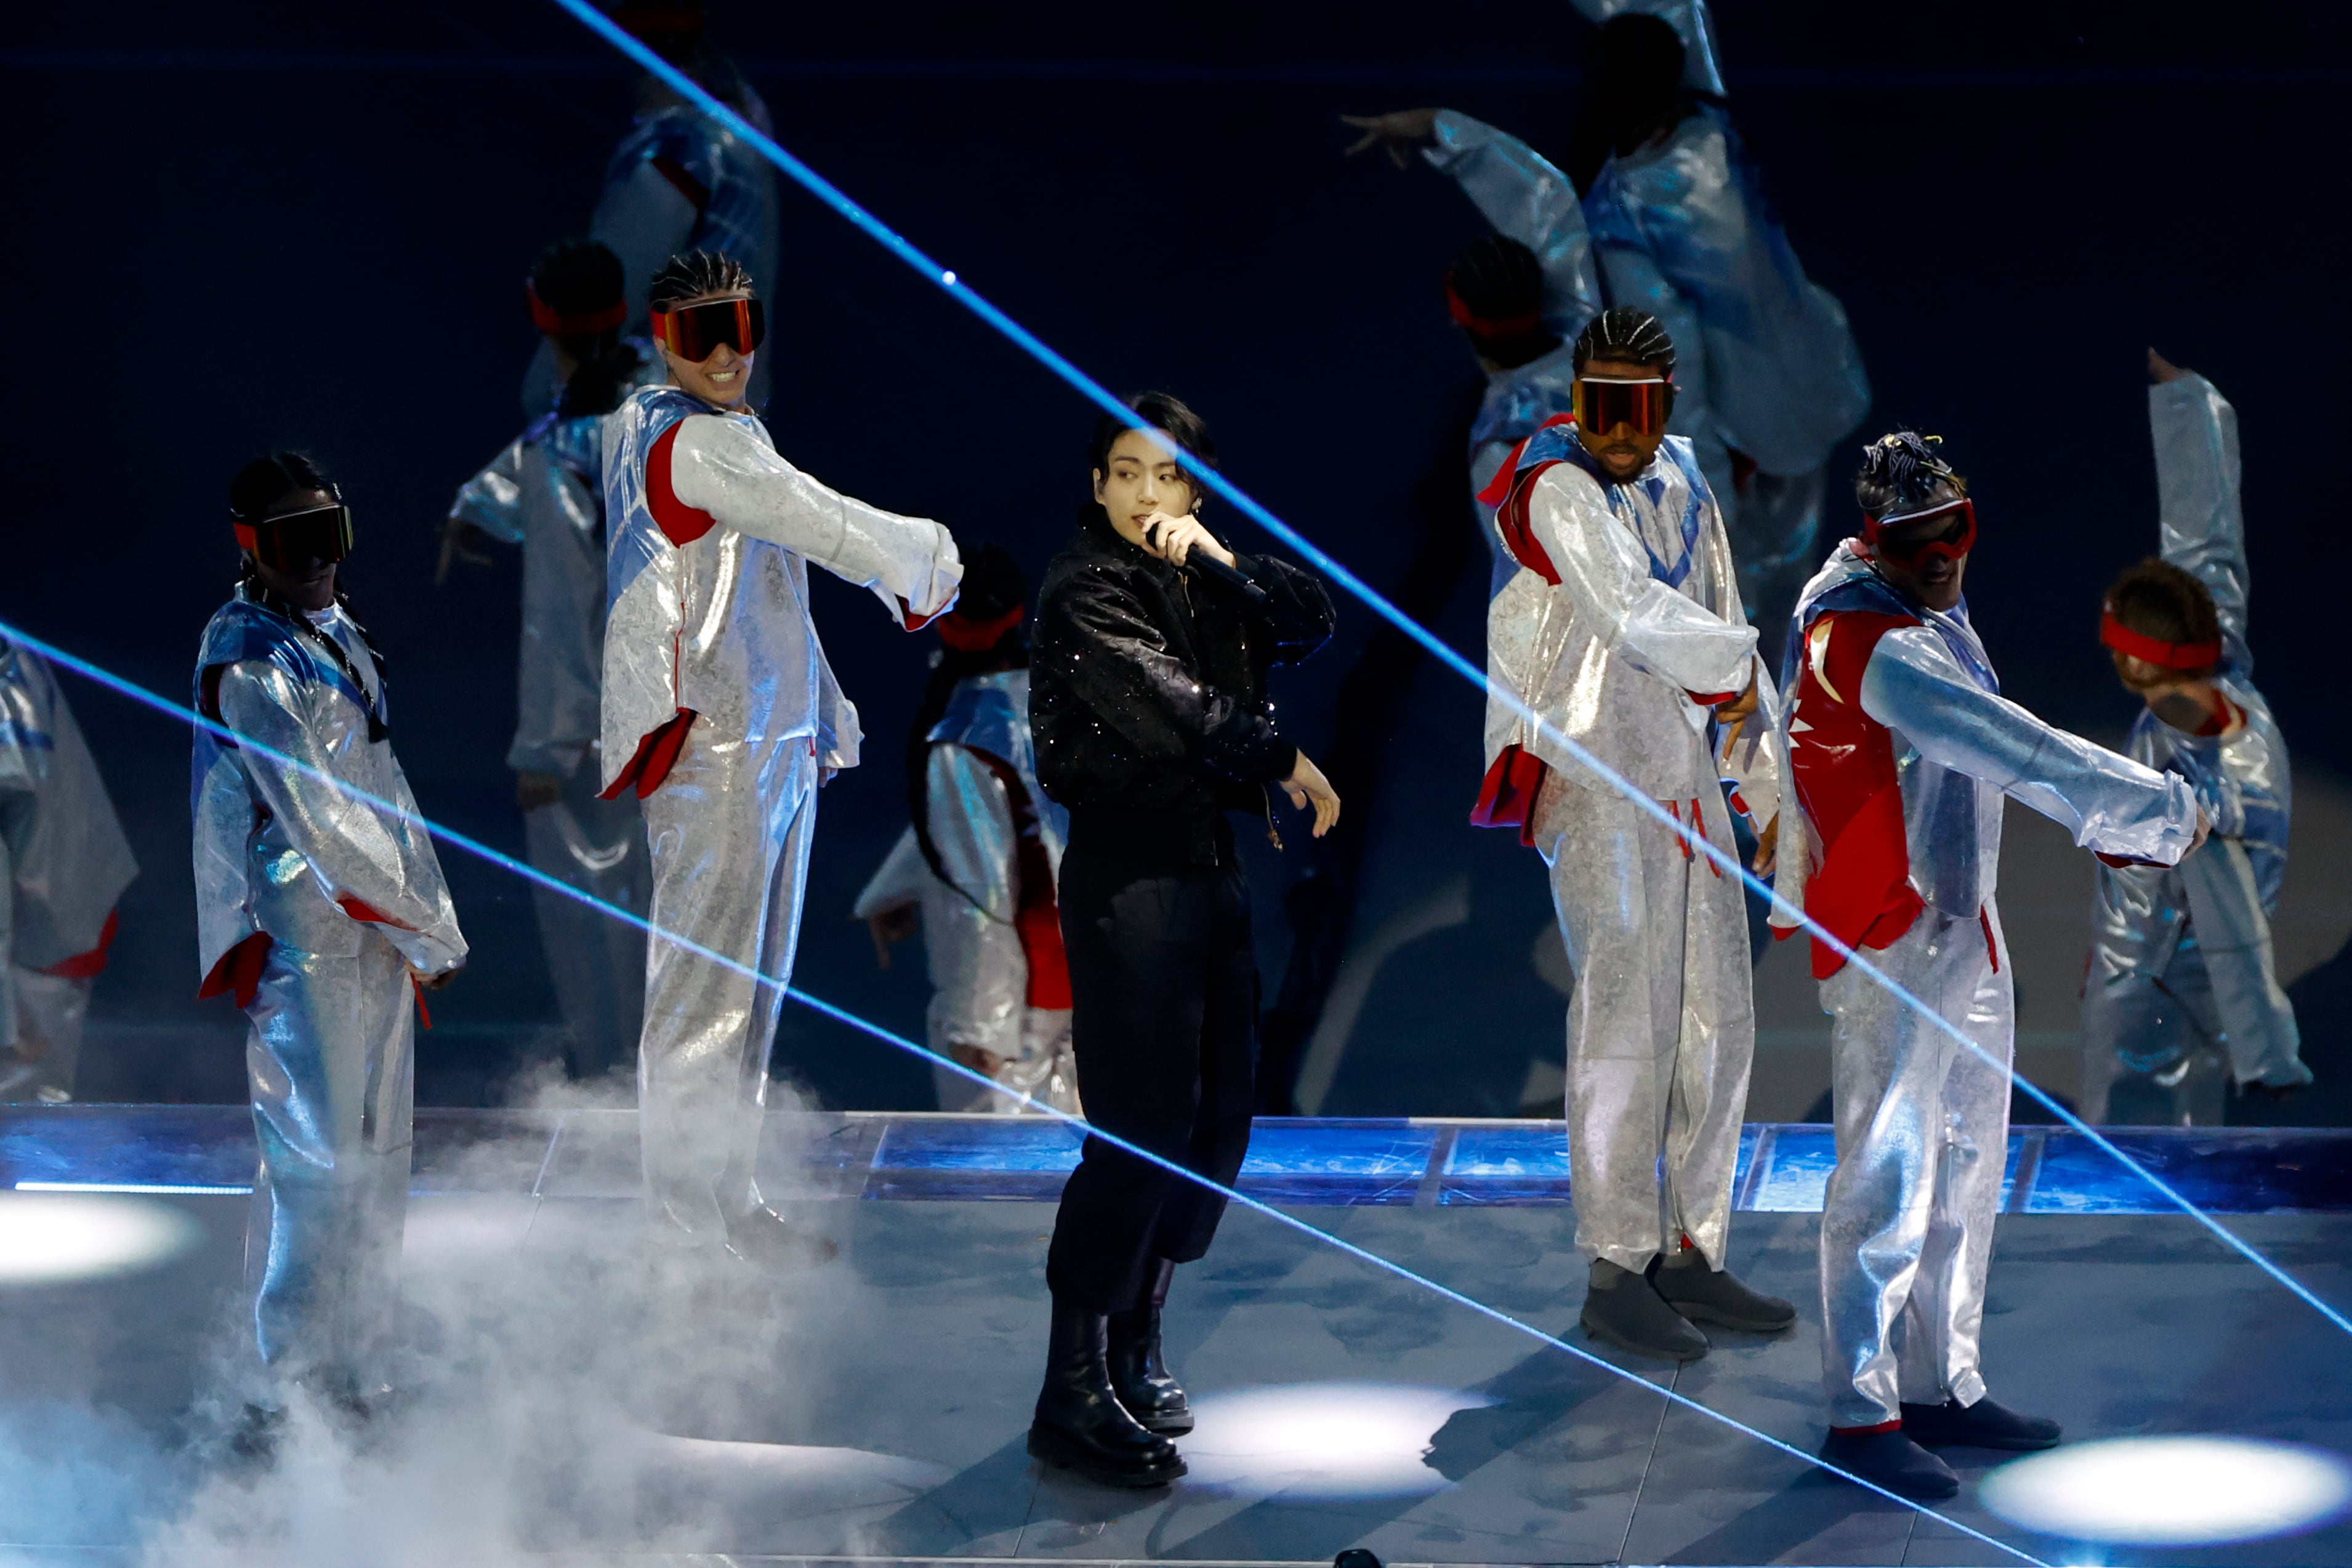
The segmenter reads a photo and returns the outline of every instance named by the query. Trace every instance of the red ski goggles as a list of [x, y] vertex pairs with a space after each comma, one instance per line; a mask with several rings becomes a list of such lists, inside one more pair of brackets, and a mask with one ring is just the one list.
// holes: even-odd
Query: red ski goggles
[[233, 532], [239, 546], [262, 565], [277, 570], [292, 570], [317, 562], [340, 562], [348, 556], [354, 540], [350, 508], [339, 501], [331, 506], [256, 520], [233, 518]]
[[1654, 437], [1664, 435], [1674, 401], [1672, 382], [1663, 379], [1633, 381], [1578, 378], [1571, 383], [1572, 412], [1578, 426], [1596, 438], [1606, 437], [1621, 424], [1627, 426], [1638, 436]]
[[1912, 568], [1935, 556], [1955, 560], [1969, 554], [1976, 542], [1977, 524], [1971, 501], [1964, 497], [1942, 505], [1882, 518], [1864, 515], [1863, 538], [1876, 556], [1898, 567]]
[[708, 359], [722, 343], [744, 356], [757, 350], [764, 339], [764, 309], [757, 298], [732, 298], [709, 301], [651, 313], [650, 319], [656, 340], [680, 359], [698, 364]]

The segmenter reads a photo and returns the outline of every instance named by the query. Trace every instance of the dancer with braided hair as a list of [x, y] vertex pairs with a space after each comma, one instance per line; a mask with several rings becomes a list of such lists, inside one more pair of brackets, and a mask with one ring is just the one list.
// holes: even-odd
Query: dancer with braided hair
[[[1029, 652], [1024, 575], [1008, 552], [990, 544], [969, 559], [957, 608], [933, 623], [942, 643], [909, 733], [906, 761], [910, 825], [857, 899], [853, 914], [870, 926], [884, 964], [888, 944], [922, 930], [933, 994], [926, 1017], [930, 1049], [1046, 1104], [1075, 1114], [1079, 1108], [1071, 1039], [1070, 978], [1060, 932], [1056, 884], [1068, 818], [1038, 782], [1029, 710]], [[940, 1104], [944, 1111], [1022, 1112], [1027, 1106], [941, 1067], [934, 1069]]]
[[[1787, 1328], [1794, 1308], [1744, 1286], [1726, 1267], [1733, 1177], [1754, 1045], [1754, 1014], [1740, 883], [1559, 744], [1563, 735], [1655, 802], [1687, 831], [1729, 851], [1732, 808], [1759, 813], [1759, 873], [1769, 871], [1777, 778], [1773, 691], [1745, 615], [1720, 514], [1688, 440], [1665, 434], [1674, 398], [1675, 346], [1654, 317], [1615, 308], [1593, 319], [1575, 343], [1574, 414], [1549, 422], [1519, 447], [1486, 495], [1518, 570], [1489, 607], [1487, 771], [1473, 821], [1515, 828], [1548, 863], [1561, 936], [1576, 977], [1568, 1028], [1566, 1100], [1578, 1247], [1592, 1260], [1582, 1322], [1592, 1335], [1643, 1354], [1691, 1361], [1710, 1348], [1694, 1320], [1759, 1333]], [[1732, 759], [1747, 789], [1726, 797], [1719, 758]]]
[[775, 1030], [790, 980], [820, 782], [859, 760], [858, 716], [828, 666], [810, 611], [810, 565], [872, 591], [896, 623], [916, 630], [953, 604], [961, 570], [953, 539], [940, 523], [890, 513], [833, 491], [780, 457], [764, 423], [742, 406], [766, 323], [747, 269], [730, 256], [700, 251], [672, 257], [651, 284], [652, 322], [669, 381], [636, 391], [604, 423], [604, 476], [609, 543], [602, 713], [604, 795], [637, 794], [647, 820], [653, 877], [644, 1026], [638, 1075], [644, 1171], [656, 1236], [674, 1258], [797, 1263], [829, 1254], [763, 1204], [753, 1176]]
[[[1843, 541], [1801, 594], [1783, 677], [1794, 788], [1811, 858], [1802, 902], [1808, 915], [1937, 1016], [1931, 1018], [1816, 938], [1812, 967], [1830, 1014], [1837, 1162], [1827, 1188], [1820, 1239], [1824, 1368], [1832, 1427], [1822, 1454], [1831, 1462], [1907, 1497], [1948, 1498], [1959, 1482], [1931, 1448], [2045, 1448], [2059, 1441], [2057, 1423], [2019, 1414], [1989, 1398], [1979, 1363], [1987, 1273], [2004, 1173], [2014, 1012], [2011, 966], [1994, 895], [2004, 795], [2052, 819], [2101, 857], [2169, 867], [2203, 842], [2205, 823], [2189, 784], [2053, 727], [2004, 697], [1961, 591], [1978, 526], [1968, 486], [1929, 438], [1904, 430], [1871, 444], [1855, 482], [1862, 535]], [[1793, 831], [1782, 858], [1801, 853]]]
[[[194, 831], [203, 997], [231, 995], [251, 1021], [247, 1056], [260, 1159], [248, 1224], [246, 1269], [259, 1358], [271, 1373], [358, 1416], [383, 1396], [408, 1186], [414, 1086], [413, 1032], [425, 989], [446, 983], [467, 954], [435, 853], [391, 745], [383, 656], [360, 627], [336, 580], [352, 541], [350, 512], [337, 486], [308, 458], [281, 451], [248, 464], [230, 485], [231, 523], [245, 557], [238, 587], [205, 630], [195, 673], [195, 706], [235, 735], [195, 734]], [[257, 1394], [247, 1441], [264, 1439], [283, 1389]]]

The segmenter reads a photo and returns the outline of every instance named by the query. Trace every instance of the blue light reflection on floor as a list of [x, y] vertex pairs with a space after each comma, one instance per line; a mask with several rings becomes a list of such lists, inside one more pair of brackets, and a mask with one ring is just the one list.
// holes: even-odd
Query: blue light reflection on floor
[[[1571, 1198], [1567, 1129], [1557, 1121], [1260, 1120], [1239, 1185], [1255, 1197], [1300, 1205], [1559, 1205]], [[772, 1116], [761, 1179], [802, 1197], [1055, 1200], [1078, 1157], [1079, 1135], [1062, 1124], [1033, 1118], [874, 1113], [781, 1113]], [[0, 1187], [25, 1182], [232, 1187], [250, 1184], [256, 1158], [250, 1115], [245, 1106], [0, 1106]], [[554, 1113], [422, 1110], [417, 1114], [415, 1191], [628, 1196], [637, 1181], [634, 1113], [608, 1109]], [[2134, 1128], [2115, 1134], [2125, 1148], [2211, 1212], [2352, 1212], [2352, 1130]], [[2006, 1156], [2004, 1210], [2035, 1214], [2170, 1213], [2163, 1199], [2076, 1134], [2032, 1127], [2013, 1132]], [[1744, 1129], [1734, 1191], [1740, 1209], [1818, 1213], [1835, 1154], [1831, 1128], [1811, 1124], [1751, 1124]]]

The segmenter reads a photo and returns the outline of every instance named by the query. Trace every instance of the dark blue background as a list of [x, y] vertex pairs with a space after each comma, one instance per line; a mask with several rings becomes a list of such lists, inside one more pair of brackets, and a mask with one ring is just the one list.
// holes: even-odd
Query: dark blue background
[[[17, 456], [0, 613], [168, 695], [184, 693], [195, 634], [233, 575], [222, 492], [236, 465], [271, 445], [308, 448], [342, 478], [361, 521], [348, 586], [394, 662], [396, 743], [426, 811], [511, 850], [521, 843], [502, 758], [513, 719], [514, 560], [433, 589], [434, 530], [453, 489], [513, 435], [531, 333], [518, 285], [542, 243], [584, 228], [605, 155], [628, 121], [633, 76], [551, 5], [43, 8], [0, 55], [11, 126], [4, 296], [15, 304], [20, 372], [0, 395]], [[1865, 434], [1899, 420], [1942, 433], [1980, 500], [1970, 602], [2012, 695], [2063, 723], [2116, 727], [2128, 716], [2093, 637], [2098, 589], [2155, 534], [2140, 354], [2147, 343], [2214, 377], [2242, 412], [2261, 679], [2303, 757], [2352, 768], [2340, 726], [2343, 481], [2342, 112], [2352, 32], [2332, 7], [2008, 4], [1727, 4], [1718, 11], [1735, 112], [1808, 269], [1847, 304], [1877, 392]], [[768, 99], [782, 141], [1106, 382], [1176, 389], [1211, 418], [1234, 479], [1378, 584], [1392, 585], [1412, 547], [1412, 496], [1474, 378], [1434, 280], [1478, 221], [1439, 176], [1342, 156], [1338, 113], [1447, 103], [1563, 151], [1588, 28], [1561, 5], [1203, 4], [1176, 7], [715, 7], [714, 33]], [[786, 186], [771, 426], [784, 454], [840, 488], [1007, 545], [1035, 570], [1066, 533], [1092, 415], [1075, 395], [804, 193]], [[1473, 871], [1475, 918], [1446, 938], [1460, 994], [1390, 997], [1327, 1110], [1437, 1113], [1505, 1109], [1456, 1057], [1558, 1025], [1558, 1000], [1529, 979], [1518, 933], [1541, 920], [1543, 889], [1508, 844], [1463, 825], [1477, 771], [1477, 695], [1424, 662], [1389, 749], [1396, 789], [1373, 855], [1412, 878]], [[115, 697], [75, 692], [142, 860], [100, 1014], [173, 1027], [113, 1092], [235, 1099], [240, 1065], [218, 1003], [197, 1007], [186, 854], [185, 732]], [[823, 634], [868, 727], [869, 763], [826, 791], [798, 978], [812, 988], [919, 1033], [914, 967], [880, 974], [845, 908], [902, 821], [897, 753], [929, 651], [830, 580], [818, 588]], [[511, 1065], [507, 1027], [552, 1016], [523, 889], [506, 874], [445, 855], [478, 956], [425, 1055], [439, 1093], [466, 1096]], [[920, 1067], [795, 1011], [779, 1059], [837, 1105], [924, 1104]], [[1292, 680], [1286, 707], [1310, 751], [1370, 615], [1354, 612], [1339, 644]], [[1439, 629], [1475, 656], [1482, 596], [1465, 580]]]

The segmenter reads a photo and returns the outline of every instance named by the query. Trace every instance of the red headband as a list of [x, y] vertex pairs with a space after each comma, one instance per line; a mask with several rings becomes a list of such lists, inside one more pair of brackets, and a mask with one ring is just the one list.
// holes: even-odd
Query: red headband
[[2191, 671], [2210, 668], [2218, 664], [2222, 647], [2218, 640], [2197, 643], [2169, 643], [2142, 634], [2122, 624], [2111, 611], [2102, 611], [2100, 639], [2103, 645], [2167, 670]]
[[627, 319], [626, 300], [616, 302], [606, 309], [582, 315], [566, 315], [557, 312], [537, 295], [535, 288], [527, 282], [526, 291], [534, 325], [543, 333], [562, 337], [590, 336], [619, 328]]
[[952, 612], [936, 622], [936, 628], [941, 639], [950, 648], [961, 653], [983, 652], [992, 647], [1007, 633], [1019, 624], [1024, 613], [1024, 607], [1016, 603], [1013, 608], [992, 619], [982, 622], [972, 621], [959, 612]]
[[1488, 342], [1506, 341], [1526, 336], [1537, 329], [1541, 319], [1539, 309], [1508, 317], [1483, 317], [1475, 312], [1460, 298], [1450, 277], [1445, 280], [1444, 288], [1449, 314], [1455, 323], [1474, 337]]

